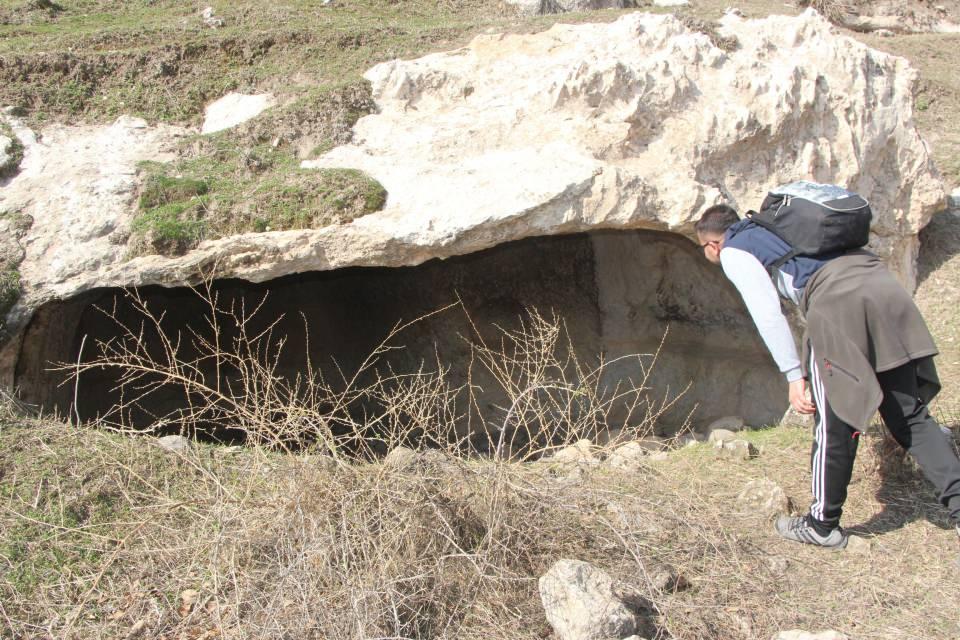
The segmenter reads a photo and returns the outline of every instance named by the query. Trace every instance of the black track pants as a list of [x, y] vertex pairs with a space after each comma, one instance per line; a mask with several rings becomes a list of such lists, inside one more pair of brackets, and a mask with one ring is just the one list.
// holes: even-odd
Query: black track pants
[[[917, 396], [917, 378], [916, 363], [910, 362], [895, 369], [876, 374], [884, 395], [880, 408], [881, 416], [896, 441], [913, 456], [928, 479], [933, 483], [940, 501], [947, 509], [954, 523], [960, 523], [960, 461], [924, 403]], [[850, 479], [860, 434], [834, 414], [825, 395], [815, 357], [811, 353], [810, 372], [810, 385], [816, 408], [814, 442], [812, 447], [811, 464], [813, 502], [810, 509], [810, 518], [818, 529], [825, 531], [838, 526]]]
[[938, 499], [947, 509], [953, 523], [960, 523], [960, 463], [950, 442], [946, 439], [937, 422], [929, 413], [927, 406], [918, 398], [917, 381], [917, 367], [913, 361], [900, 367], [876, 375], [885, 394], [879, 410], [884, 421], [895, 440], [914, 457], [925, 476], [935, 487]]

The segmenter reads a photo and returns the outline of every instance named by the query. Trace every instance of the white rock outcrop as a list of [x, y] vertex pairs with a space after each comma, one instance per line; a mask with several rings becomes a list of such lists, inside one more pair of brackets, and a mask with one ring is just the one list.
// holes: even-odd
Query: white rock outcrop
[[272, 94], [257, 94], [251, 95], [236, 93], [229, 93], [206, 107], [204, 120], [201, 130], [201, 134], [208, 134], [232, 128], [252, 119], [276, 104], [276, 97]]
[[142, 119], [123, 116], [105, 127], [52, 125], [38, 136], [14, 119], [8, 120], [24, 147], [19, 173], [0, 191], [0, 210], [17, 211], [32, 218], [32, 225], [21, 241], [25, 254], [20, 270], [26, 291], [23, 305], [30, 307], [33, 300], [67, 297], [77, 292], [77, 281], [101, 277], [107, 271], [124, 263], [126, 233], [135, 211], [135, 197], [139, 182], [137, 164], [142, 161], [169, 161], [175, 157], [172, 150], [177, 138], [188, 133], [183, 128], [162, 125], [150, 126]]
[[541, 34], [480, 36], [462, 50], [378, 65], [367, 72], [380, 112], [358, 121], [353, 142], [303, 165], [309, 167], [355, 166], [379, 180], [390, 194], [386, 211], [357, 221], [356, 226], [380, 228], [402, 243], [461, 251], [465, 244], [487, 246], [511, 238], [605, 227], [647, 227], [687, 232], [704, 206], [727, 200], [742, 210], [757, 206], [768, 188], [800, 178], [843, 184], [869, 196], [876, 214], [872, 244], [912, 287], [918, 232], [933, 212], [944, 207], [944, 190], [912, 122], [912, 86], [917, 76], [904, 59], [881, 53], [835, 33], [820, 15], [810, 10], [800, 16], [747, 20], [731, 13], [723, 18], [721, 34], [739, 39], [740, 47], [731, 53], [714, 46], [706, 35], [690, 31], [676, 17], [632, 14], [607, 25], [558, 25]]
[[[186, 131], [123, 117], [108, 128], [49, 126], [39, 138], [6, 116], [25, 149], [20, 171], [0, 191], [0, 208], [17, 209], [35, 221], [24, 237], [23, 296], [8, 318], [11, 330], [22, 327], [39, 305], [99, 287], [189, 284], [216, 264], [218, 275], [260, 282], [294, 273], [357, 266], [402, 266], [473, 252], [522, 238], [601, 229], [652, 229], [691, 234], [693, 221], [707, 205], [727, 200], [741, 209], [757, 206], [768, 188], [797, 178], [844, 184], [870, 197], [876, 215], [872, 244], [909, 286], [914, 280], [917, 234], [946, 198], [912, 118], [912, 87], [917, 75], [905, 59], [882, 53], [835, 32], [818, 14], [748, 20], [731, 13], [722, 18], [721, 35], [739, 40], [740, 48], [727, 52], [671, 15], [629, 14], [607, 24], [558, 25], [540, 34], [480, 35], [466, 47], [413, 60], [385, 62], [367, 71], [379, 111], [358, 121], [353, 142], [303, 165], [307, 167], [350, 167], [363, 170], [382, 183], [389, 193], [386, 209], [345, 224], [318, 229], [245, 234], [206, 241], [185, 256], [125, 258], [124, 231], [135, 211], [136, 162], [170, 159], [171, 142]], [[6, 345], [0, 353], [0, 380], [6, 381], [17, 356]], [[206, 131], [227, 122], [211, 115]], [[270, 101], [260, 96], [257, 109]]]

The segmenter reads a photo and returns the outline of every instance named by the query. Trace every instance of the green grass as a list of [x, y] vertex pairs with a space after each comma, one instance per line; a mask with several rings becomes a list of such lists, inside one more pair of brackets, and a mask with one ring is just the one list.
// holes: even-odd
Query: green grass
[[216, 30], [203, 27], [196, 3], [167, 1], [116, 3], [63, 1], [63, 11], [51, 13], [24, 10], [25, 1], [0, 2], [0, 43], [0, 103], [26, 107], [32, 120], [75, 119], [103, 122], [125, 112], [152, 120], [197, 122], [205, 104], [231, 90], [271, 90], [293, 99], [314, 88], [359, 81], [363, 71], [373, 64], [396, 57], [407, 57], [461, 42], [490, 24], [505, 24], [505, 17], [491, 0], [456, 2], [365, 0], [349, 3], [338, 0], [326, 8], [310, 0], [291, 1], [265, 5], [248, 1], [213, 4], [226, 26]]
[[0, 166], [0, 180], [14, 175], [18, 170], [24, 154], [24, 148], [18, 137], [14, 133], [9, 125], [5, 122], [0, 122], [0, 135], [8, 137], [12, 142], [7, 149], [8, 160]]
[[176, 255], [186, 252], [203, 240], [244, 233], [320, 227], [344, 223], [383, 208], [387, 194], [380, 184], [360, 171], [348, 169], [306, 170], [299, 168], [299, 160], [292, 149], [267, 143], [255, 143], [261, 123], [237, 132], [226, 132], [188, 142], [204, 147], [200, 153], [169, 164], [149, 162], [139, 165], [145, 177], [139, 204], [139, 212], [132, 225], [130, 252], [132, 256], [153, 253]]
[[20, 297], [21, 292], [20, 275], [16, 269], [12, 268], [8, 268], [0, 271], [0, 333], [2, 333], [5, 323], [4, 318]]

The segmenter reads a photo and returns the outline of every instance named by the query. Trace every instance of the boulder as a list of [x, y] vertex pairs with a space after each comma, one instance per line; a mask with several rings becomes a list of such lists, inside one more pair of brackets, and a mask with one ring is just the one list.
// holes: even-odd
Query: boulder
[[[559, 640], [605, 640], [626, 638], [642, 630], [642, 613], [636, 605], [635, 598], [623, 598], [610, 575], [588, 563], [576, 560], [564, 559], [556, 562], [539, 581], [539, 591], [547, 619]], [[629, 606], [626, 600], [631, 600]]]

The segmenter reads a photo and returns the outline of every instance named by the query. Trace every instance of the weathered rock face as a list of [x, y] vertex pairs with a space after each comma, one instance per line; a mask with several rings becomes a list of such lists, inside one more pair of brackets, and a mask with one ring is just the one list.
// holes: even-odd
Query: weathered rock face
[[671, 16], [629, 15], [609, 25], [559, 25], [540, 35], [481, 36], [462, 50], [380, 65], [367, 72], [381, 111], [358, 122], [353, 143], [305, 166], [349, 166], [363, 169], [382, 182], [390, 194], [387, 211], [358, 223], [382, 228], [410, 243], [450, 248], [497, 242], [501, 238], [603, 227], [641, 226], [686, 231], [704, 206], [727, 200], [742, 209], [757, 206], [768, 188], [800, 178], [843, 184], [868, 196], [877, 212], [872, 243], [909, 285], [913, 284], [917, 232], [944, 202], [944, 192], [912, 122], [911, 99], [915, 75], [905, 60], [874, 51], [848, 38], [837, 36], [818, 14], [810, 11], [796, 18], [774, 17], [758, 21], [726, 15], [721, 33], [738, 38], [741, 48], [727, 53]]
[[[560, 25], [537, 35], [478, 36], [466, 49], [379, 65], [367, 72], [380, 111], [358, 122], [353, 144], [335, 149], [307, 167], [359, 167], [381, 182], [390, 194], [385, 210], [346, 224], [321, 229], [247, 234], [207, 241], [183, 257], [125, 257], [122, 239], [135, 206], [137, 161], [167, 159], [170, 142], [185, 131], [126, 119], [100, 130], [53, 127], [38, 140], [20, 126], [13, 127], [25, 148], [21, 171], [0, 190], [0, 204], [34, 219], [23, 239], [23, 296], [8, 318], [11, 330], [20, 332], [41, 305], [110, 287], [189, 284], [216, 264], [217, 276], [261, 282], [298, 273], [356, 267], [397, 267], [468, 254], [522, 239], [587, 231], [648, 229], [688, 234], [704, 206], [727, 200], [742, 209], [757, 205], [767, 188], [803, 178], [844, 184], [869, 196], [876, 214], [872, 244], [909, 286], [913, 283], [917, 232], [943, 203], [944, 193], [911, 120], [911, 88], [916, 75], [905, 62], [838, 35], [815, 13], [793, 18], [775, 17], [753, 22], [728, 14], [720, 32], [741, 42], [738, 49], [726, 52], [670, 16], [631, 14], [610, 24]], [[563, 313], [587, 305], [585, 349], [615, 355], [651, 345], [670, 324], [669, 354], [681, 354], [678, 366], [659, 370], [675, 391], [694, 379], [712, 381], [701, 392], [710, 398], [739, 397], [709, 415], [738, 414], [757, 425], [774, 417], [783, 395], [767, 358], [729, 287], [718, 297], [709, 292], [721, 282], [684, 239], [665, 240], [659, 234], [613, 235], [583, 239], [590, 257], [564, 264], [584, 250], [564, 245], [570, 256], [536, 254], [538, 243], [519, 253], [517, 271], [475, 292], [478, 299], [510, 299], [508, 317], [516, 317], [517, 304], [544, 302]], [[0, 381], [9, 386], [42, 369], [43, 327], [83, 325], [54, 302], [32, 327], [30, 346], [15, 338], [0, 350]], [[529, 265], [538, 265], [554, 284], [541, 296], [539, 282], [524, 282]], [[591, 278], [590, 299], [578, 300], [572, 277]], [[72, 332], [55, 351], [68, 358]], [[463, 290], [463, 281], [449, 281], [450, 290]], [[573, 269], [564, 290], [564, 269]], [[389, 328], [398, 318], [382, 318]]]

